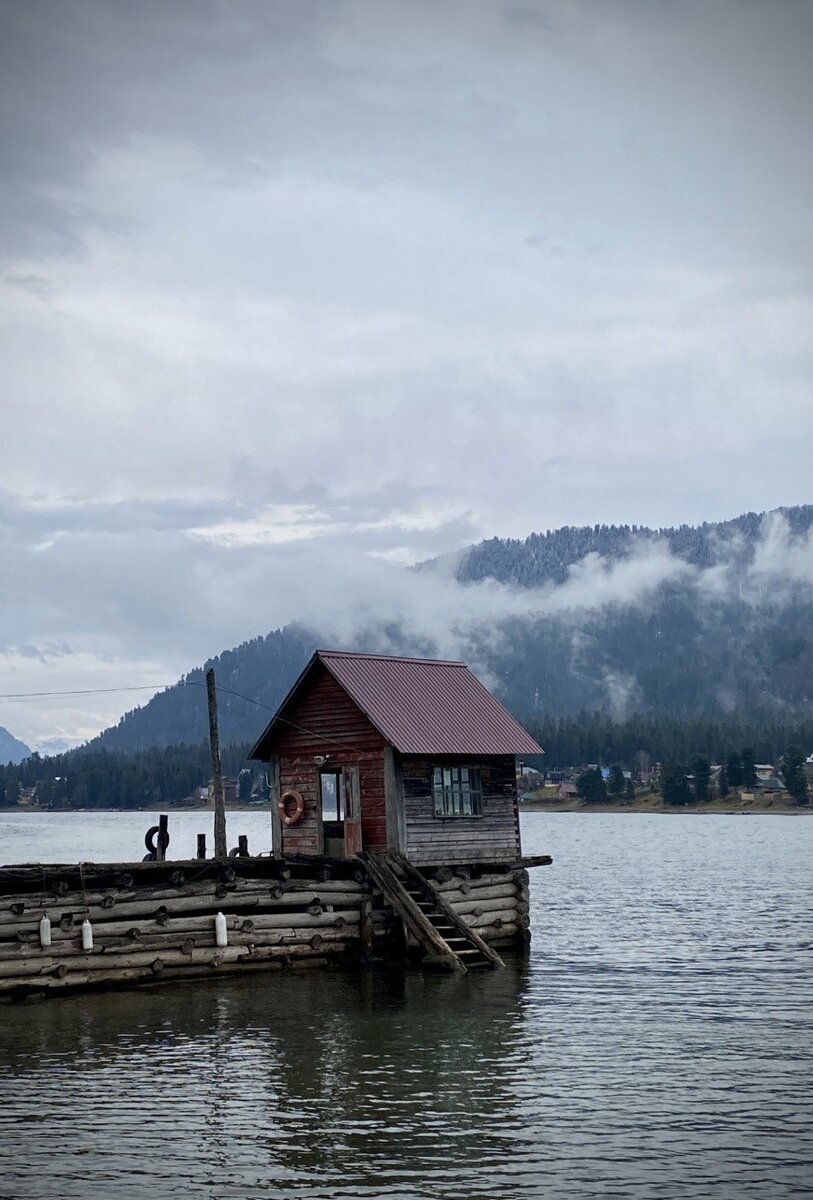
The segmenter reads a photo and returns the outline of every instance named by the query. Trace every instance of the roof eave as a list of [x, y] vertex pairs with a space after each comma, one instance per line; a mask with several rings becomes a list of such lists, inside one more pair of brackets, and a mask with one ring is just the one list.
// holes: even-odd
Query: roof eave
[[459, 757], [498, 757], [513, 756], [517, 758], [530, 755], [544, 755], [545, 751], [537, 742], [528, 735], [530, 745], [526, 744], [520, 747], [504, 745], [502, 748], [485, 750], [481, 747], [475, 747], [460, 749], [459, 745], [454, 748], [440, 749], [436, 746], [418, 745], [407, 745], [403, 747], [390, 742], [394, 749], [403, 756], [436, 755]]

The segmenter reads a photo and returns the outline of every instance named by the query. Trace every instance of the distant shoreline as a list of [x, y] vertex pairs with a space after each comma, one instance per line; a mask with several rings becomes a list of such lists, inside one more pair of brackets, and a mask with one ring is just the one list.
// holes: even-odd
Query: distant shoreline
[[723, 815], [813, 815], [813, 805], [800, 806], [786, 801], [778, 801], [767, 797], [751, 800], [712, 800], [705, 802], [691, 802], [684, 804], [666, 804], [657, 794], [650, 797], [641, 797], [631, 801], [612, 801], [589, 803], [578, 800], [532, 800], [519, 802], [519, 812], [542, 812], [615, 813], [619, 814], [644, 813]]
[[[519, 801], [519, 812], [628, 814], [641, 813], [724, 815], [813, 815], [813, 804], [801, 806], [768, 798], [750, 801], [726, 801], [714, 800], [703, 803], [665, 804], [657, 794], [651, 797], [640, 797], [633, 801], [609, 801], [597, 803], [588, 803], [577, 800], [539, 800]], [[90, 808], [50, 809], [31, 807], [0, 808], [0, 817], [7, 815], [43, 814], [66, 815], [70, 813], [156, 813], [164, 811], [170, 816], [181, 813], [213, 814], [213, 809], [207, 806], [197, 807], [153, 805], [123, 809], [105, 808]], [[271, 805], [246, 805], [228, 806], [226, 813], [258, 812], [271, 814], [275, 807]]]
[[[165, 812], [168, 814], [187, 813], [215, 813], [211, 806], [192, 806], [160, 804], [121, 808], [99, 807], [43, 808], [31, 806], [0, 807], [0, 816], [8, 814], [21, 815], [28, 813], [45, 814], [43, 813], [64, 814], [76, 812], [87, 813], [99, 812], [114, 813], [142, 812], [149, 813]], [[226, 806], [226, 812], [272, 812], [276, 807], [272, 805], [238, 804]]]

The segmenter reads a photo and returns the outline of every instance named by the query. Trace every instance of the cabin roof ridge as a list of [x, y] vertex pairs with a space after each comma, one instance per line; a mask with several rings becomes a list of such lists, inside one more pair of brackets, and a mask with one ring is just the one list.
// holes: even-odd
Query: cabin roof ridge
[[374, 660], [388, 662], [400, 662], [416, 664], [426, 664], [469, 669], [466, 663], [461, 660], [450, 660], [428, 657], [423, 657], [407, 655], [392, 655], [368, 652], [322, 649], [316, 649], [315, 654], [320, 658], [330, 657], [335, 658]]

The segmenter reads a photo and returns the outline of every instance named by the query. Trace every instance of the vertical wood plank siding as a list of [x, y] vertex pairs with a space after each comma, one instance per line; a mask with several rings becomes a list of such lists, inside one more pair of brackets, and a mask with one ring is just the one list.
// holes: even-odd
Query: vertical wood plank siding
[[[514, 862], [520, 855], [515, 762], [514, 756], [420, 758], [404, 756], [400, 761], [406, 817], [407, 856], [417, 865], [440, 865], [473, 864], [480, 862]], [[436, 818], [432, 790], [432, 767], [457, 764], [480, 769], [483, 792], [482, 816]]]
[[384, 784], [384, 739], [326, 669], [320, 665], [313, 683], [294, 710], [285, 714], [291, 724], [280, 738], [277, 746], [280, 762], [280, 785], [282, 790], [297, 789], [305, 799], [305, 813], [298, 825], [283, 829], [283, 843], [285, 854], [317, 854], [322, 852], [322, 835], [318, 807], [318, 765], [314, 763], [314, 755], [330, 755], [322, 767], [339, 769], [358, 765], [361, 800], [363, 846], [367, 850], [385, 849], [387, 844]]

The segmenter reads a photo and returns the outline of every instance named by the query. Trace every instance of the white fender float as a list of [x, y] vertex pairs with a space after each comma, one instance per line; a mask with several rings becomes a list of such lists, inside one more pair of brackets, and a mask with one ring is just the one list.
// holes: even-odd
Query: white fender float
[[51, 946], [52, 939], [51, 934], [51, 922], [49, 917], [45, 913], [39, 923], [39, 936], [41, 947], [46, 948]]
[[220, 948], [228, 946], [228, 935], [226, 918], [222, 912], [217, 912], [215, 919], [215, 934], [216, 946]]

